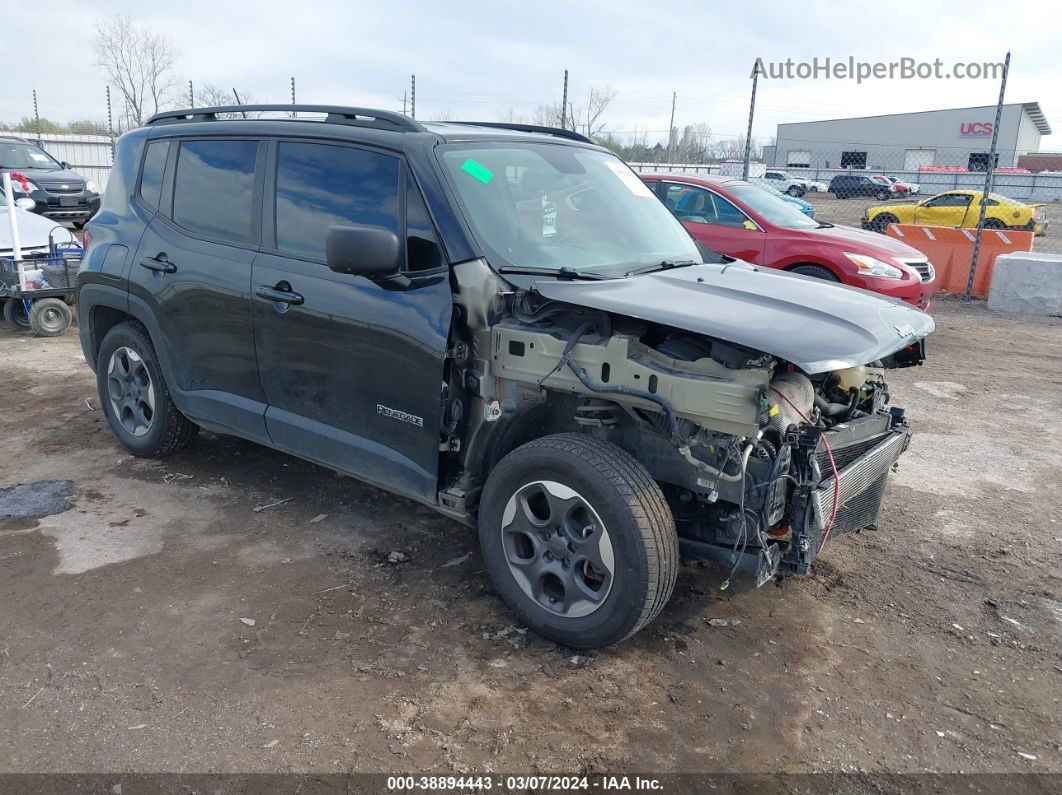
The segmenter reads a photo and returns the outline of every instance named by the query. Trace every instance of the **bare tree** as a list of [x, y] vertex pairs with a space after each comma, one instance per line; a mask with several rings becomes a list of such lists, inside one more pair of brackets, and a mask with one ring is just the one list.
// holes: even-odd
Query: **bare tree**
[[[195, 88], [196, 106], [201, 107], [219, 107], [237, 105], [252, 105], [257, 102], [250, 93], [232, 88], [227, 89], [208, 83]], [[220, 118], [257, 117], [262, 114], [255, 112], [218, 114]], [[240, 99], [237, 103], [237, 94]]]
[[585, 108], [576, 118], [573, 108], [573, 120], [572, 129], [575, 129], [575, 121], [577, 117], [582, 125], [582, 133], [590, 139], [601, 133], [604, 128], [604, 123], [601, 118], [608, 107], [616, 96], [616, 92], [610, 87], [599, 89], [591, 87]]
[[98, 66], [103, 69], [110, 81], [119, 88], [125, 101], [129, 125], [142, 125], [149, 116], [159, 111], [166, 103], [177, 83], [175, 70], [177, 51], [172, 41], [166, 36], [134, 24], [128, 16], [120, 15], [97, 23], [95, 48]]

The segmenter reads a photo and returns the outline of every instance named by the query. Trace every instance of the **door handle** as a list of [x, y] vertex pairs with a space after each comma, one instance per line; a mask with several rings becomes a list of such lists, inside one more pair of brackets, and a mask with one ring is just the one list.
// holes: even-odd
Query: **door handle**
[[293, 305], [299, 305], [303, 304], [304, 299], [301, 294], [288, 290], [284, 290], [268, 286], [258, 286], [255, 292], [256, 296], [275, 302]]
[[161, 254], [156, 257], [150, 257], [142, 259], [139, 264], [146, 269], [165, 274], [171, 274], [177, 271], [177, 266], [166, 258], [165, 254]]

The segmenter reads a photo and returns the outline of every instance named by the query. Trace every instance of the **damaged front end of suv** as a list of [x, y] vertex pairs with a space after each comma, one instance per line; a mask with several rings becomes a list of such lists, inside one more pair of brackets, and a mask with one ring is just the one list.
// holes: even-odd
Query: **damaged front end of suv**
[[589, 647], [611, 644], [637, 631], [661, 610], [674, 584], [679, 539], [728, 568], [725, 584], [742, 568], [761, 585], [783, 570], [806, 575], [830, 538], [872, 525], [879, 516], [888, 473], [908, 445], [910, 434], [903, 409], [891, 405], [886, 370], [921, 364], [933, 320], [919, 310], [869, 292], [730, 260], [707, 262], [656, 196], [611, 155], [569, 146], [498, 144], [473, 151], [459, 147], [440, 158], [484, 256], [454, 265], [450, 367], [444, 393], [440, 505], [455, 518], [476, 517], [487, 567], [506, 602], [535, 630], [571, 646]]

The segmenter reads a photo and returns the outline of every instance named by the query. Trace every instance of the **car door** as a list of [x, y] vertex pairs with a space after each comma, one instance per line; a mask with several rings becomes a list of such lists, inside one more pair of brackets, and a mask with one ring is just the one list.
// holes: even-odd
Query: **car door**
[[[429, 213], [406, 165], [397, 153], [338, 143], [280, 140], [270, 142], [263, 200], [263, 246], [253, 265], [252, 313], [259, 372], [267, 401], [266, 424], [274, 446], [397, 492], [429, 502], [436, 500], [443, 369], [452, 304], [448, 277]], [[389, 228], [405, 238], [408, 283], [403, 289], [387, 289], [362, 276], [332, 272], [325, 264], [325, 236], [330, 225], [370, 224]]]
[[964, 193], [944, 193], [926, 200], [915, 207], [915, 223], [921, 225], [961, 227], [969, 209], [972, 195]]
[[[145, 319], [165, 369], [170, 390], [178, 407], [194, 420], [259, 441], [268, 441], [264, 425], [265, 400], [258, 375], [251, 322], [249, 294], [252, 262], [258, 246], [259, 225], [253, 196], [260, 185], [259, 142], [253, 139], [211, 137], [151, 141], [146, 148], [145, 161], [159, 155], [167, 159], [162, 186], [144, 184], [141, 190], [160, 193], [157, 212], [142, 236], [129, 275], [130, 304], [137, 316]], [[136, 200], [146, 201], [141, 193]]]
[[755, 263], [761, 262], [767, 234], [733, 203], [711, 190], [690, 184], [661, 181], [660, 194], [669, 208], [699, 242], [713, 250], [732, 257]]

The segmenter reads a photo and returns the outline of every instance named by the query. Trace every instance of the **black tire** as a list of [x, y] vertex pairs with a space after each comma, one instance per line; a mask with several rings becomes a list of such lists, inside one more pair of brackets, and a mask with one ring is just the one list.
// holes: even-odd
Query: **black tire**
[[77, 230], [82, 230], [87, 222], [85, 221], [73, 221], [72, 226]]
[[76, 304], [76, 295], [72, 292], [62, 297], [63, 302], [72, 307]]
[[821, 279], [825, 281], [838, 282], [840, 281], [836, 275], [826, 267], [813, 264], [806, 264], [804, 265], [799, 265], [789, 269], [790, 272]]
[[803, 195], [805, 191], [796, 185], [791, 185], [786, 191], [791, 197], [797, 198]]
[[880, 201], [884, 201], [888, 199], [890, 195], [886, 190], [882, 190], [875, 193], [875, 198]]
[[[117, 325], [108, 332], [102, 341], [96, 362], [97, 384], [100, 401], [114, 434], [133, 455], [141, 457], [159, 458], [171, 455], [185, 448], [198, 433], [199, 427], [181, 414], [173, 403], [150, 338], [142, 326], [137, 323], [130, 322]], [[129, 370], [130, 359], [134, 357], [138, 377], [132, 380], [142, 383], [144, 373], [148, 376], [147, 385], [151, 390], [150, 395], [141, 392], [140, 396], [129, 395], [128, 401], [123, 393], [118, 393], [121, 380], [118, 369], [111, 379], [112, 356], [121, 351], [114, 361], [115, 366], [124, 356]], [[150, 403], [150, 414], [142, 409], [134, 413], [145, 420], [141, 423], [143, 430], [128, 427], [136, 419], [124, 420], [130, 403], [137, 401], [143, 406]]]
[[984, 228], [989, 229], [1001, 230], [1007, 228], [1006, 224], [998, 219], [990, 218], [985, 220], [984, 224]]
[[835, 199], [845, 199], [849, 198], [849, 194], [845, 192], [841, 191], [834, 191], [833, 194]]
[[24, 305], [24, 300], [21, 298], [8, 298], [4, 303], [3, 312], [4, 318], [8, 325], [17, 330], [28, 330], [30, 327], [29, 315], [26, 311]]
[[[493, 470], [484, 489], [479, 515], [479, 536], [488, 572], [501, 595], [521, 620], [538, 633], [561, 644], [578, 648], [597, 648], [614, 644], [634, 634], [657, 616], [672, 594], [678, 569], [678, 544], [673, 517], [660, 489], [643, 466], [625, 451], [611, 444], [580, 434], [559, 434], [531, 441], [507, 455]], [[563, 615], [560, 610], [568, 611], [568, 589], [552, 571], [584, 584], [593, 583], [599, 573], [580, 555], [596, 537], [598, 559], [605, 559], [606, 541], [614, 565], [607, 578], [598, 578], [598, 589], [607, 589], [603, 597], [576, 601], [575, 606], [596, 604], [588, 614]], [[524, 574], [524, 585], [517, 579], [516, 568], [536, 566], [552, 569], [540, 575], [537, 599], [530, 578]], [[551, 577], [562, 589], [558, 607], [548, 607]], [[563, 547], [572, 537], [570, 530], [589, 520], [567, 547], [571, 552], [556, 552], [556, 543]], [[521, 517], [529, 517], [535, 511], [534, 527], [523, 520], [530, 532], [520, 532]], [[546, 493], [548, 488], [570, 490], [575, 497]], [[529, 506], [538, 499], [539, 507], [528, 510], [517, 505], [518, 496]], [[513, 513], [505, 519], [511, 502]]]
[[35, 336], [50, 337], [59, 336], [68, 329], [72, 321], [72, 313], [70, 308], [65, 302], [58, 298], [44, 298], [33, 302], [28, 318], [30, 330]]
[[873, 218], [870, 222], [870, 230], [883, 234], [887, 231], [887, 228], [890, 223], [898, 223], [898, 218], [890, 213], [880, 213]]

